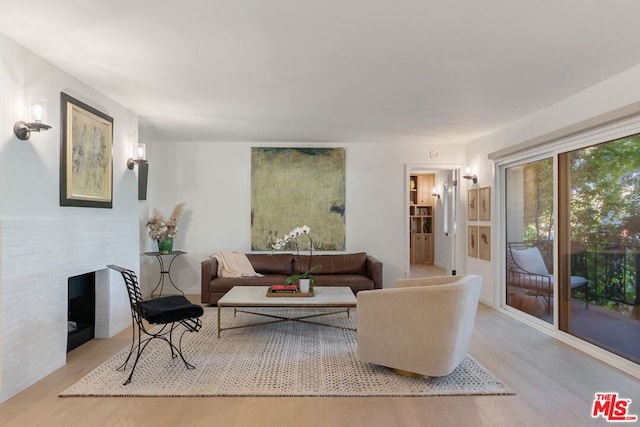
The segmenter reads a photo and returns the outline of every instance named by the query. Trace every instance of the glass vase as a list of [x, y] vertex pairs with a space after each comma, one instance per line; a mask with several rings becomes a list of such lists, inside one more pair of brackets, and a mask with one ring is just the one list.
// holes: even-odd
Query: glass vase
[[165, 237], [163, 238], [158, 240], [158, 249], [161, 255], [162, 254], [169, 254], [172, 252], [173, 248], [173, 237]]

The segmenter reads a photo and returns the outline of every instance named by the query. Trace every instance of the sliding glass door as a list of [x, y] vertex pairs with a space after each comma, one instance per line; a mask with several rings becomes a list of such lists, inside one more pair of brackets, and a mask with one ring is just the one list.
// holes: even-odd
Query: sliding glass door
[[559, 274], [566, 286], [560, 292], [560, 329], [640, 364], [640, 215], [640, 134], [562, 153], [558, 157], [559, 181]]
[[556, 152], [530, 161], [511, 162], [500, 167], [504, 183], [505, 301], [507, 305], [551, 324], [568, 333], [640, 364], [640, 133], [587, 146], [575, 144], [575, 149]]

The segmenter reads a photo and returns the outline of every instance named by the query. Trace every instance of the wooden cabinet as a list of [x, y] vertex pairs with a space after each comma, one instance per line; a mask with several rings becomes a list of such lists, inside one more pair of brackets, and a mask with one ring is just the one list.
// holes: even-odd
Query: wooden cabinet
[[434, 211], [432, 200], [433, 196], [431, 195], [434, 179], [433, 174], [427, 175], [411, 175], [409, 184], [410, 190], [409, 222], [410, 230], [410, 262], [417, 264], [434, 264], [433, 237]]
[[433, 238], [432, 234], [418, 233], [411, 233], [411, 241], [410, 262], [413, 264], [433, 264], [434, 260], [433, 251]]
[[428, 175], [417, 175], [417, 186], [418, 190], [417, 195], [417, 204], [424, 205], [433, 205], [433, 199], [432, 192], [434, 181], [434, 177], [432, 173]]
[[423, 243], [423, 248], [422, 259], [425, 264], [433, 265], [434, 261], [434, 249], [433, 234], [424, 234]]

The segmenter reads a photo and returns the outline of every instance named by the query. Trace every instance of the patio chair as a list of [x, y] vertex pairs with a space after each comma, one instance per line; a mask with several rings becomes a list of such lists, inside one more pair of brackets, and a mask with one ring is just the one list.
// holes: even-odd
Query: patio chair
[[[524, 242], [509, 242], [507, 245], [507, 285], [515, 287], [525, 289], [528, 294], [537, 297], [542, 297], [546, 304], [547, 314], [551, 314], [551, 300], [554, 290], [554, 276], [549, 271], [541, 253], [538, 247]], [[571, 276], [571, 289], [586, 288], [585, 295], [588, 295], [588, 280], [580, 276]]]
[[[123, 385], [130, 383], [141, 355], [149, 343], [155, 339], [165, 341], [170, 347], [172, 359], [179, 355], [188, 370], [196, 368], [186, 361], [183, 355], [181, 346], [184, 333], [189, 332], [198, 332], [202, 326], [200, 318], [204, 312], [201, 306], [192, 303], [182, 295], [172, 295], [143, 301], [135, 272], [115, 265], [108, 265], [108, 267], [121, 273], [127, 289], [131, 308], [133, 332], [131, 348], [125, 361], [117, 370], [124, 371], [131, 357], [135, 352], [135, 359], [130, 373]], [[176, 346], [173, 335], [174, 331], [180, 326], [184, 328]], [[152, 325], [162, 325], [157, 331]]]

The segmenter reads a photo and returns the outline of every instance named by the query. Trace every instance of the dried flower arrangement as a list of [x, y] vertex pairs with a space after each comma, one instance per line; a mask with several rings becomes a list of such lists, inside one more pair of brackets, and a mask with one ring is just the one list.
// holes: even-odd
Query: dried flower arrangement
[[169, 238], [174, 238], [177, 232], [177, 223], [183, 213], [186, 203], [180, 203], [175, 206], [171, 214], [167, 220], [165, 220], [158, 210], [154, 208], [153, 211], [153, 216], [147, 219], [146, 224], [149, 230], [149, 235], [153, 240], [160, 241]]

